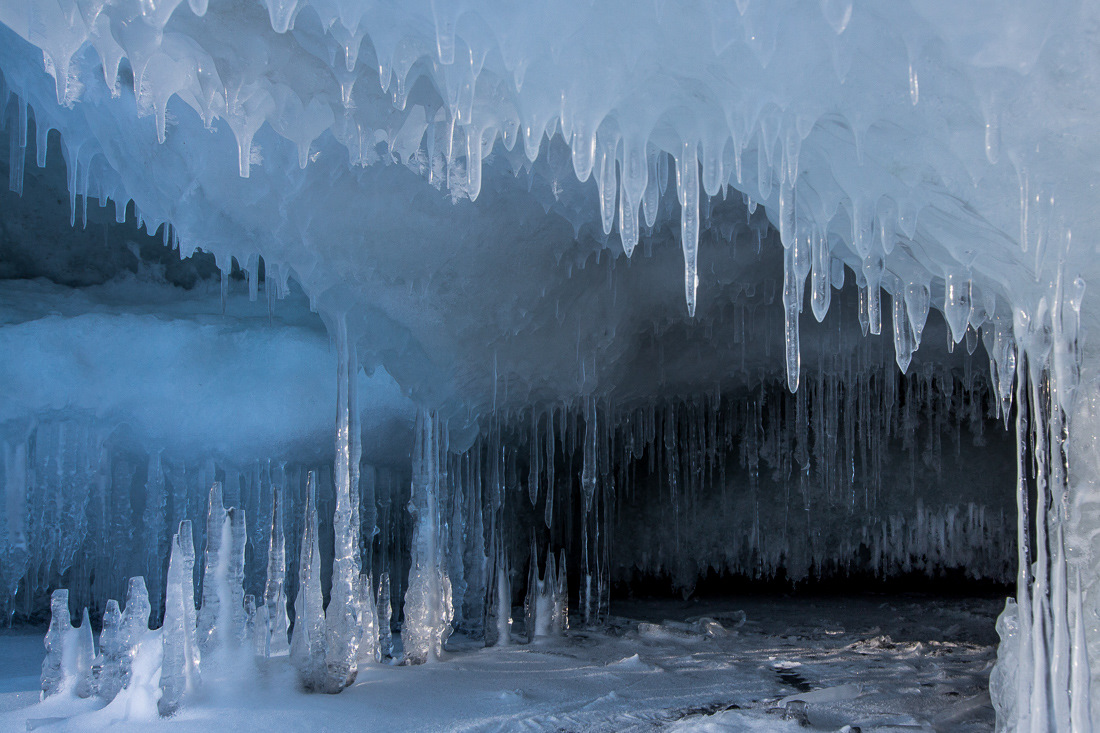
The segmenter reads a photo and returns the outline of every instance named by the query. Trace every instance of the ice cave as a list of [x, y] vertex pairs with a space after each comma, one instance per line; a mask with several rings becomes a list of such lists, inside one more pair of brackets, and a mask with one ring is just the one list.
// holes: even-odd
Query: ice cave
[[1100, 726], [1100, 562], [1100, 203], [1100, 3], [1081, 0], [0, 0], [0, 173], [9, 181], [0, 202], [0, 730], [97, 731], [995, 731], [1088, 733]]

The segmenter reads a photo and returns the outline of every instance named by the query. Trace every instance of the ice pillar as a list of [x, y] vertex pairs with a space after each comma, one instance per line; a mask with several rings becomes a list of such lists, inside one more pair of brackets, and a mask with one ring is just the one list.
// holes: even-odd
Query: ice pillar
[[446, 570], [441, 533], [439, 502], [441, 490], [441, 463], [446, 457], [446, 430], [434, 412], [420, 411], [417, 416], [413, 461], [412, 496], [409, 507], [414, 525], [409, 582], [404, 605], [405, 621], [401, 631], [406, 663], [416, 664], [440, 657], [445, 642], [450, 633], [453, 614], [450, 582]]

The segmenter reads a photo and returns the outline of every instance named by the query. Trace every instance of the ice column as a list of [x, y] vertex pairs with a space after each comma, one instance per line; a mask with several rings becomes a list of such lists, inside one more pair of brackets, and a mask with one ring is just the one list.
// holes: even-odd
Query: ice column
[[193, 573], [195, 558], [191, 524], [190, 520], [184, 520], [180, 523], [178, 532], [173, 538], [168, 570], [164, 619], [162, 629], [162, 640], [163, 648], [160, 686], [162, 694], [157, 706], [161, 715], [172, 715], [199, 684], [199, 654], [196, 636], [196, 621]]
[[282, 485], [275, 487], [273, 493], [272, 516], [269, 537], [268, 566], [264, 598], [266, 607], [267, 628], [265, 642], [265, 657], [286, 655], [289, 650], [287, 604], [285, 585], [286, 563], [285, 539], [283, 524]]
[[360, 574], [358, 501], [359, 449], [357, 392], [355, 388], [358, 368], [354, 343], [349, 341], [345, 316], [340, 315], [335, 324], [338, 370], [337, 397], [335, 481], [336, 501], [333, 524], [335, 538], [330, 599], [326, 612], [327, 645], [326, 649], [327, 685], [330, 692], [337, 692], [351, 684], [356, 676], [360, 636], [359, 581]]
[[445, 440], [446, 430], [435, 413], [421, 410], [417, 415], [413, 462], [412, 495], [409, 506], [414, 525], [409, 581], [404, 608], [405, 619], [402, 634], [406, 663], [417, 664], [441, 657], [444, 644], [451, 631], [453, 612], [450, 581], [447, 574], [442, 542], [439, 503], [441, 489], [440, 472], [441, 461], [445, 459], [445, 449], [441, 445]]
[[291, 661], [297, 669], [300, 683], [307, 690], [322, 690], [325, 671], [325, 622], [320, 577], [320, 563], [317, 532], [316, 497], [316, 474], [311, 471], [308, 476], [304, 524], [299, 563], [299, 581], [295, 604], [295, 619], [290, 650]]
[[217, 632], [216, 627], [220, 612], [220, 604], [219, 583], [216, 576], [222, 564], [221, 556], [223, 532], [226, 514], [222, 501], [222, 488], [220, 482], [214, 482], [210, 488], [208, 505], [204, 572], [202, 590], [202, 605], [197, 614], [197, 632], [200, 649], [205, 653], [211, 650], [215, 642]]

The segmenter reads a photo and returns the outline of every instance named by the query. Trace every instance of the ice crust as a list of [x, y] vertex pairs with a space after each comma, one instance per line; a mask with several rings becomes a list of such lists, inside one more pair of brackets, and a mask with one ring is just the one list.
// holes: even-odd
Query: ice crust
[[[299, 559], [298, 619], [290, 651], [306, 687], [334, 691], [354, 680], [363, 594], [360, 502], [359, 367], [380, 364], [431, 411], [414, 449], [411, 521], [393, 521], [396, 503], [365, 505], [391, 514], [365, 530], [412, 534], [402, 641], [408, 662], [440, 657], [451, 622], [479, 625], [488, 642], [510, 643], [516, 542], [502, 539], [516, 509], [504, 489], [517, 486], [516, 434], [526, 434], [527, 501], [545, 506], [530, 527], [566, 519], [576, 539], [580, 617], [590, 625], [606, 619], [612, 568], [611, 519], [623, 481], [611, 446], [646, 431], [633, 458], [657, 454], [653, 418], [654, 396], [786, 382], [783, 437], [746, 450], [746, 463], [801, 467], [799, 488], [810, 497], [810, 466], [826, 496], [837, 486], [824, 451], [811, 462], [805, 428], [809, 392], [815, 416], [865, 408], [846, 396], [867, 387], [891, 360], [918, 385], [952, 385], [980, 344], [989, 360], [976, 405], [1017, 428], [1017, 597], [1000, 624], [1016, 674], [992, 691], [1007, 727], [1086, 731], [1099, 711], [1089, 664], [1100, 638], [1085, 609], [1096, 612], [1098, 471], [1088, 445], [1100, 431], [1095, 349], [1083, 338], [1100, 320], [1084, 289], [1098, 275], [1091, 194], [1096, 182], [1099, 59], [1093, 53], [1099, 10], [1091, 3], [903, 2], [884, 7], [833, 1], [660, 4], [559, 2], [523, 8], [492, 0], [388, 4], [277, 0], [261, 3], [2, 0], [0, 50], [13, 190], [22, 190], [32, 116], [36, 162], [45, 164], [50, 129], [61, 132], [72, 225], [95, 197], [124, 220], [127, 201], [168, 246], [213, 252], [222, 274], [220, 301], [228, 311], [232, 262], [248, 272], [250, 298], [258, 297], [260, 258], [272, 305], [297, 282], [337, 343], [337, 410], [333, 492], [333, 564], [328, 611], [323, 610], [315, 478], [310, 482]], [[35, 428], [35, 456], [84, 457], [71, 503], [22, 523], [26, 485], [57, 494], [44, 470], [27, 478], [29, 431], [5, 440], [7, 544], [3, 577], [17, 584], [38, 551], [28, 546], [27, 529], [65, 527], [65, 537], [84, 538], [88, 486], [105, 479], [95, 419], [71, 427]], [[246, 642], [245, 505], [224, 511], [211, 500], [198, 646]], [[132, 586], [121, 628], [123, 681], [134, 700], [150, 701], [154, 667], [144, 581]], [[711, 467], [708, 415], [662, 430], [671, 505]], [[889, 556], [958, 564], [980, 555], [981, 539], [965, 538], [962, 558], [936, 554], [927, 531], [1007, 534], [1007, 527], [919, 509], [916, 534], [883, 550]], [[138, 427], [144, 441], [143, 544], [156, 557], [164, 556], [169, 495], [153, 419]], [[150, 323], [128, 315], [7, 324], [8, 353], [31, 354], [42, 329], [61, 330], [67, 343]], [[74, 396], [29, 393], [9, 421], [39, 419], [45, 408], [71, 409], [92, 393], [73, 369]], [[559, 446], [580, 494], [555, 500], [554, 405], [563, 404]], [[64, 572], [81, 542], [63, 538], [48, 546], [46, 568]], [[529, 620], [537, 627], [548, 601], [533, 570]], [[52, 644], [43, 680], [54, 690], [66, 676]], [[861, 411], [861, 424], [874, 466], [885, 452]], [[155, 566], [146, 575], [155, 598], [174, 583]], [[827, 318], [847, 302], [855, 316], [833, 331]], [[945, 371], [933, 377], [913, 354], [930, 353]], [[201, 434], [201, 420], [166, 433], [172, 438]], [[13, 366], [30, 369], [65, 356], [47, 354]], [[805, 329], [806, 288], [818, 328]], [[379, 613], [384, 657], [389, 606]], [[169, 338], [177, 343], [191, 327], [176, 323]], [[55, 639], [68, 628], [58, 603]], [[261, 425], [250, 439], [277, 444]], [[714, 380], [714, 362], [737, 364]], [[150, 399], [119, 411], [140, 416]], [[840, 442], [818, 425], [814, 440]], [[115, 502], [131, 520], [130, 497]]]

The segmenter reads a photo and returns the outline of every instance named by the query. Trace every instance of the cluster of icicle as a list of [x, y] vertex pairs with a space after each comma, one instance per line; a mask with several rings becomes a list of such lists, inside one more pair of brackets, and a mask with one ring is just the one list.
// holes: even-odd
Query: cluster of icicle
[[[1015, 314], [1013, 351], [1016, 355], [1014, 388], [1017, 465], [1017, 519], [1018, 569], [1016, 598], [1009, 598], [996, 626], [1001, 638], [996, 665], [990, 675], [990, 694], [997, 712], [999, 731], [1093, 731], [1097, 690], [1090, 663], [1100, 649], [1095, 626], [1095, 599], [1100, 592], [1095, 554], [1091, 551], [1097, 527], [1095, 437], [1100, 427], [1094, 405], [1100, 385], [1081, 381], [1079, 342], [1084, 281], [1065, 282], [1059, 274], [1052, 289], [1031, 312], [1020, 309]], [[1072, 427], [1081, 434], [1071, 441], [1070, 416], [1079, 417]], [[1091, 612], [1084, 602], [1087, 596], [1092, 604]]]
[[[868, 328], [877, 335], [882, 324], [881, 289], [891, 293], [897, 358], [903, 370], [917, 347], [932, 293], [943, 289], [945, 311], [952, 310], [952, 330], [996, 320], [996, 293], [973, 284], [968, 266], [929, 267], [915, 257], [918, 215], [931, 198], [919, 187], [881, 180], [882, 191], [862, 192], [846, 169], [864, 165], [863, 138], [878, 115], [894, 124], [935, 126], [934, 104], [920, 108], [916, 61], [927, 34], [893, 26], [883, 16], [881, 34], [899, 33], [908, 53], [908, 75], [899, 53], [901, 93], [889, 96], [844, 120], [853, 138], [826, 189], [805, 181], [802, 146], [813, 130], [835, 125], [832, 89], [840, 96], [857, 47], [869, 39], [848, 34], [852, 3], [824, 3], [821, 15], [807, 18], [821, 47], [830, 47], [835, 74], [823, 72], [816, 93], [748, 104], [737, 84], [698, 71], [716, 65], [761, 77], [765, 90], [783, 86], [784, 65], [772, 63], [777, 41], [773, 28], [782, 12], [763, 3], [707, 6], [708, 13], [685, 13], [674, 26], [679, 36], [710, 35], [712, 43], [679, 46], [674, 68], [700, 78], [687, 115], [683, 97], [664, 89], [637, 95], [634, 77], [609, 63], [606, 80], [576, 79], [598, 62], [601, 39], [591, 37], [594, 28], [619, 34], [622, 14], [666, 25], [659, 12], [624, 4], [569, 4], [519, 13], [525, 22], [491, 3], [414, 2], [402, 8], [342, 7], [304, 0], [266, 0], [268, 19], [192, 0], [189, 13], [178, 0], [152, 5], [131, 0], [70, 3], [46, 0], [31, 10], [10, 0], [0, 6], [0, 19], [42, 51], [58, 105], [72, 106], [95, 72], [113, 95], [120, 94], [120, 63], [128, 60], [137, 112], [154, 116], [158, 138], [165, 140], [169, 100], [179, 98], [210, 128], [221, 119], [237, 140], [240, 176], [248, 177], [253, 160], [252, 139], [265, 123], [297, 148], [300, 166], [307, 166], [315, 140], [328, 132], [347, 149], [352, 166], [379, 162], [378, 143], [385, 142], [388, 161], [406, 164], [459, 195], [476, 199], [482, 184], [482, 164], [500, 141], [514, 168], [537, 161], [545, 139], [560, 135], [568, 147], [576, 180], [597, 182], [600, 226], [606, 237], [617, 224], [623, 250], [630, 257], [643, 227], [653, 228], [670, 171], [674, 170], [687, 309], [695, 313], [702, 215], [709, 199], [740, 190], [755, 210], [758, 201], [774, 208], [786, 259], [784, 296], [788, 317], [788, 368], [792, 389], [797, 383], [798, 321], [809, 276], [813, 311], [819, 321], [829, 306], [829, 281], [840, 260], [854, 271], [865, 297]], [[78, 190], [87, 200], [91, 181], [125, 210], [126, 187], [96, 139], [66, 141], [74, 221]], [[945, 142], [946, 155], [982, 173], [1001, 160], [997, 105], [990, 100], [983, 111], [984, 146], [960, 150]], [[1044, 236], [1050, 197], [1029, 188], [1026, 160], [1018, 157], [1023, 242]], [[811, 46], [782, 37], [789, 64], [819, 63]], [[409, 92], [421, 77], [434, 92], [406, 108]], [[26, 150], [26, 99], [19, 100], [21, 139], [12, 152]], [[40, 164], [50, 122], [38, 116]], [[559, 68], [527, 68], [550, 56]], [[22, 176], [21, 155], [11, 175]], [[554, 39], [570, 39], [565, 52]], [[666, 123], [673, 134], [656, 137]]]

